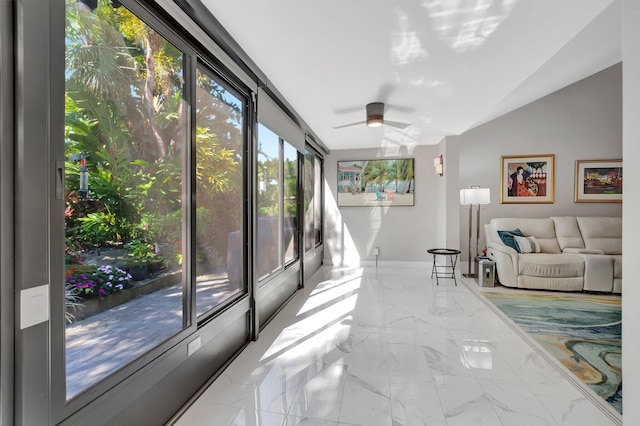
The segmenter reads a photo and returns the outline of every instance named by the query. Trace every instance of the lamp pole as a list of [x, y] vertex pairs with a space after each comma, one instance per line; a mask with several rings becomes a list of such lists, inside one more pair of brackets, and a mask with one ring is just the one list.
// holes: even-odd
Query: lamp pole
[[469, 204], [469, 223], [468, 227], [469, 227], [468, 249], [468, 273], [464, 275], [466, 276], [464, 277], [473, 277], [473, 275], [471, 271], [471, 252], [472, 230], [472, 216], [473, 204]]

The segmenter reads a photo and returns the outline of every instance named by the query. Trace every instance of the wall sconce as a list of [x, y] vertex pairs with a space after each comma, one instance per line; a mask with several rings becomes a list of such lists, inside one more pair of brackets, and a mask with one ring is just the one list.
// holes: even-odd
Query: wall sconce
[[434, 165], [435, 173], [440, 176], [443, 176], [443, 155], [437, 156], [439, 157], [434, 158]]

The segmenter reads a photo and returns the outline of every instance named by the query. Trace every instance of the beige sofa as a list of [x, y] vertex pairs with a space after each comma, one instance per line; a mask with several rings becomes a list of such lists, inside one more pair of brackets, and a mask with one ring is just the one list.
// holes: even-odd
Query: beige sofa
[[[576, 217], [566, 216], [546, 218], [494, 218], [485, 227], [488, 255], [495, 262], [499, 281], [502, 285], [510, 287], [567, 291], [587, 291], [621, 293], [622, 289], [622, 219], [618, 217]], [[539, 252], [519, 252], [520, 249], [529, 250], [516, 244], [515, 248], [506, 245], [500, 237], [498, 231], [513, 231], [517, 229], [525, 236], [524, 243], [531, 243]], [[521, 245], [523, 240], [518, 238]]]

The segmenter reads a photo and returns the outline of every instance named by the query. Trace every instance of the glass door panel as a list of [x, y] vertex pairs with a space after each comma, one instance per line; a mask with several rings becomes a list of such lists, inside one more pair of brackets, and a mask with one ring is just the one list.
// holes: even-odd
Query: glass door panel
[[314, 216], [314, 197], [315, 185], [314, 181], [315, 177], [314, 166], [314, 155], [309, 151], [305, 151], [304, 160], [304, 236], [305, 252], [307, 252], [314, 248], [314, 244], [315, 240], [314, 235]]
[[66, 2], [65, 73], [65, 223], [66, 395], [69, 399], [101, 380], [182, 330], [189, 322], [185, 316], [181, 267], [184, 207], [183, 196], [185, 131], [184, 108], [184, 54], [170, 42], [123, 6], [113, 7], [111, 2], [100, 0], [94, 10], [73, 0]]
[[298, 258], [298, 160], [298, 152], [296, 148], [285, 141], [284, 144], [284, 258], [286, 264]]
[[259, 123], [258, 130], [258, 162], [257, 166], [258, 186], [258, 232], [257, 239], [258, 243], [257, 252], [258, 278], [262, 279], [282, 267], [280, 244], [280, 190], [280, 163], [279, 159], [280, 145], [280, 137], [265, 126]]
[[243, 175], [245, 144], [245, 122], [246, 100], [223, 85], [206, 69], [197, 69], [196, 85], [196, 140], [195, 144], [196, 204], [195, 262], [196, 266], [196, 311], [199, 316], [244, 292], [245, 287], [243, 260], [245, 234], [243, 229], [244, 219], [244, 196]]

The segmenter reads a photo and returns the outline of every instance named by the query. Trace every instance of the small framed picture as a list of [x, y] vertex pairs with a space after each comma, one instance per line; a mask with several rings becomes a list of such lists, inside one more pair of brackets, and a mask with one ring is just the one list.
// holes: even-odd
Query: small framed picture
[[577, 160], [575, 168], [575, 202], [622, 202], [622, 193], [623, 189], [622, 182], [623, 174], [622, 159], [615, 159], [613, 160]]
[[505, 204], [512, 203], [554, 203], [554, 154], [544, 154], [542, 155], [506, 156], [501, 156], [501, 203]]

